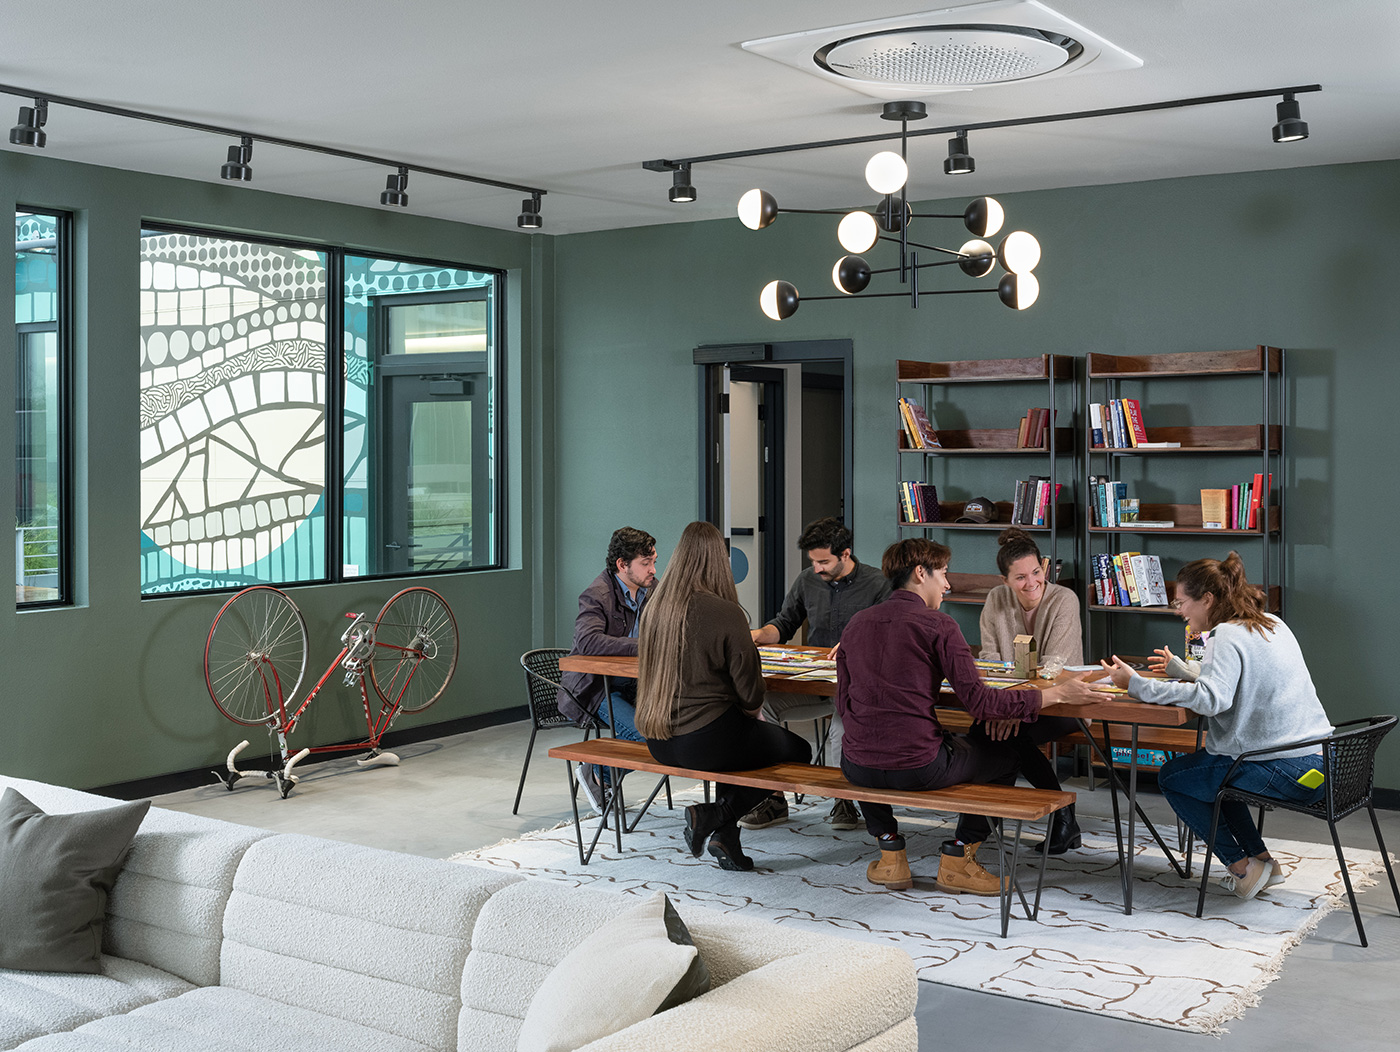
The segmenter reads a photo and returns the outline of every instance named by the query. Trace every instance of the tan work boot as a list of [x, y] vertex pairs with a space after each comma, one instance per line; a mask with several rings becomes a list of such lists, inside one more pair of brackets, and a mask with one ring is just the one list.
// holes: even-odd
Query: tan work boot
[[977, 861], [975, 855], [981, 843], [959, 844], [954, 840], [944, 841], [941, 850], [936, 885], [939, 889], [950, 892], [964, 892], [982, 895], [997, 895], [1009, 885], [1009, 876], [1000, 882]]
[[913, 882], [903, 839], [891, 841], [880, 841], [881, 858], [868, 864], [867, 871], [868, 882], [884, 886], [891, 890], [901, 890], [910, 888]]

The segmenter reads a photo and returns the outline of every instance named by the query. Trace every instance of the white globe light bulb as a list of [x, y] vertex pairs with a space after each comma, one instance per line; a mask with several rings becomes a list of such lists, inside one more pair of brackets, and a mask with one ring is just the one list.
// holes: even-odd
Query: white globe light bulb
[[868, 185], [876, 192], [887, 195], [896, 193], [905, 185], [908, 175], [907, 164], [901, 156], [891, 151], [883, 151], [873, 156], [867, 164], [865, 174]]
[[998, 258], [1007, 271], [1018, 274], [1029, 274], [1039, 262], [1041, 258], [1041, 249], [1038, 240], [1026, 231], [1014, 231], [1004, 238], [998, 252]]
[[762, 229], [766, 224], [764, 220], [764, 191], [758, 188], [754, 188], [743, 194], [739, 200], [737, 208], [738, 217], [745, 226], [753, 230]]
[[838, 239], [843, 248], [849, 253], [862, 254], [868, 251], [877, 241], [879, 230], [875, 219], [869, 212], [853, 211], [844, 216], [838, 226]]

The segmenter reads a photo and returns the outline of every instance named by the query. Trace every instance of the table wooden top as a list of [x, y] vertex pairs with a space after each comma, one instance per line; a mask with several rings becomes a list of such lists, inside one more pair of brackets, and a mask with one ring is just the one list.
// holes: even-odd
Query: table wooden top
[[[1194, 714], [1177, 706], [1148, 704], [1122, 696], [1115, 696], [1113, 701], [1058, 705], [1047, 711], [1051, 714], [1076, 718], [1157, 726], [1181, 726], [1194, 718]], [[638, 671], [638, 658], [634, 656], [603, 656], [569, 655], [559, 659], [560, 670], [601, 675], [636, 678]], [[764, 686], [771, 692], [805, 694], [817, 697], [835, 697], [837, 684], [827, 680], [795, 678], [787, 675], [767, 675]], [[1025, 689], [1043, 689], [1051, 685], [1050, 681], [1034, 679], [1025, 682]], [[789, 649], [810, 653], [821, 652], [824, 648], [793, 648]], [[1060, 678], [1069, 678], [1072, 673], [1063, 673]]]

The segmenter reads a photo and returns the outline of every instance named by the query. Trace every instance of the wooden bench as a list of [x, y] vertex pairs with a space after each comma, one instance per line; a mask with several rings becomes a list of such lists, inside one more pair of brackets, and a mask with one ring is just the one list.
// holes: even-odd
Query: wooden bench
[[[589, 763], [618, 770], [641, 771], [663, 775], [823, 797], [880, 803], [912, 809], [959, 814], [978, 814], [1015, 823], [1013, 836], [999, 841], [998, 873], [1013, 872], [1001, 895], [1002, 937], [1007, 935], [1011, 908], [1011, 890], [1015, 887], [1029, 920], [1037, 915], [1047, 855], [1041, 854], [1033, 907], [1013, 880], [1022, 822], [1048, 819], [1051, 814], [1075, 802], [1075, 793], [995, 784], [961, 784], [936, 790], [871, 789], [849, 783], [838, 768], [789, 763], [742, 771], [718, 772], [677, 767], [656, 762], [644, 743], [601, 738], [551, 748], [548, 755], [566, 761], [581, 865], [587, 864], [603, 828], [601, 823], [586, 854], [578, 809], [574, 764]], [[613, 821], [620, 851], [624, 819], [620, 796], [615, 793]], [[1010, 862], [1005, 858], [1008, 839], [1010, 848]], [[613, 784], [620, 779], [614, 772]]]

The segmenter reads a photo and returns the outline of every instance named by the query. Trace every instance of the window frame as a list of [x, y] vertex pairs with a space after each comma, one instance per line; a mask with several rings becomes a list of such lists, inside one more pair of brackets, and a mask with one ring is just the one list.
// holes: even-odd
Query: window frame
[[[74, 382], [75, 371], [74, 350], [74, 220], [71, 212], [16, 203], [14, 211], [49, 217], [54, 220], [57, 257], [57, 307], [54, 325], [56, 329], [57, 376], [56, 409], [58, 420], [56, 429], [58, 478], [56, 485], [59, 507], [57, 534], [58, 554], [58, 596], [52, 599], [23, 602], [16, 598], [16, 611], [28, 611], [70, 607], [74, 605], [74, 449], [75, 445]], [[15, 371], [18, 367], [21, 331], [46, 331], [47, 323], [15, 323]], [[17, 576], [23, 567], [16, 567]]]
[[[280, 589], [391, 579], [420, 579], [499, 570], [507, 567], [507, 536], [508, 414], [506, 406], [506, 297], [509, 284], [505, 268], [284, 237], [188, 224], [172, 223], [142, 218], [139, 237], [149, 233], [213, 238], [323, 253], [326, 267], [325, 414], [325, 572], [323, 577], [291, 582], [264, 582]], [[344, 574], [345, 436], [345, 299], [347, 257], [473, 272], [492, 276], [494, 303], [489, 318], [494, 338], [488, 356], [494, 384], [494, 453], [491, 459], [493, 512], [492, 537], [494, 556], [490, 564], [431, 570], [399, 570], [351, 575]], [[187, 596], [229, 594], [243, 586], [224, 587], [140, 594], [141, 601]]]

